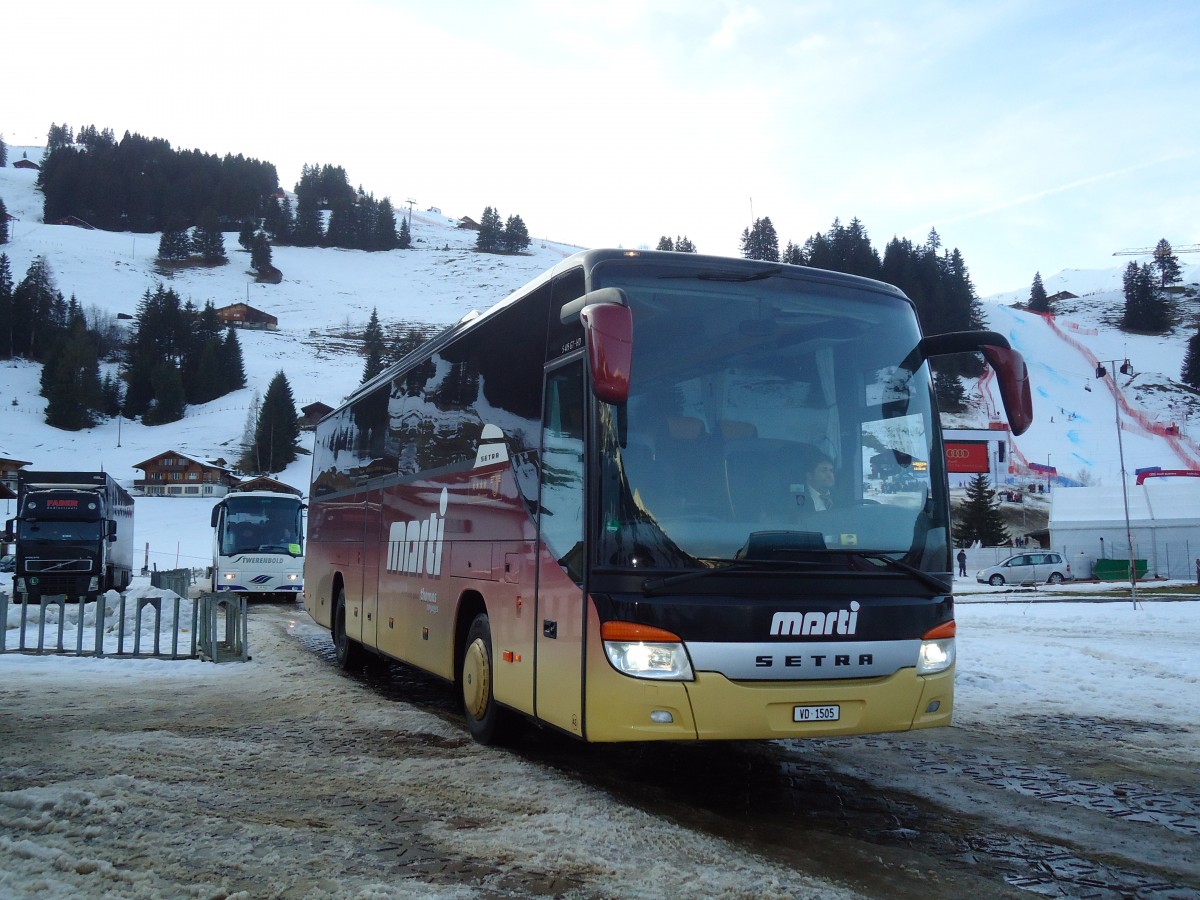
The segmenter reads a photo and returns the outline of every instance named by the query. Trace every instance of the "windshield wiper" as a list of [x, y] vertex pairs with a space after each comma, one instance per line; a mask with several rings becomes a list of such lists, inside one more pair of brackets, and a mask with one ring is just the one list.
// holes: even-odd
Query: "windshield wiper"
[[693, 279], [708, 281], [731, 282], [748, 282], [766, 279], [783, 273], [782, 267], [773, 267], [757, 272], [747, 273], [719, 270], [702, 272], [697, 274], [665, 275], [659, 275], [659, 279]]
[[[712, 575], [734, 572], [747, 575], [772, 574], [800, 569], [828, 568], [828, 561], [819, 559], [808, 560], [790, 559], [739, 559], [725, 561], [720, 565], [710, 568], [690, 571], [646, 580], [642, 585], [644, 594], [651, 595], [673, 586]], [[952, 593], [952, 587], [934, 576], [917, 568], [877, 551], [829, 549], [807, 551], [816, 556], [835, 554], [842, 556], [853, 556], [882, 563], [885, 567], [902, 572], [940, 593]]]
[[834, 548], [826, 552], [858, 557], [883, 563], [887, 567], [903, 572], [942, 593], [952, 593], [952, 586], [924, 571], [880, 552], [856, 550], [842, 550]]
[[798, 560], [782, 560], [739, 559], [735, 560], [720, 560], [722, 564], [710, 568], [694, 570], [645, 580], [642, 585], [643, 593], [650, 595], [672, 586], [713, 575], [734, 572], [742, 574], [774, 574], [779, 572], [814, 567], [820, 565], [818, 561]]

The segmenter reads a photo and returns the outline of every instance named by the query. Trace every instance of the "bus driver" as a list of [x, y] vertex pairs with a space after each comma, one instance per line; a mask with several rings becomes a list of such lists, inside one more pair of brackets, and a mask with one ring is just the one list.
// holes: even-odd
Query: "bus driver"
[[797, 494], [797, 504], [807, 511], [824, 511], [830, 509], [834, 504], [831, 493], [835, 482], [835, 472], [832, 459], [827, 455], [812, 448], [804, 457], [805, 473], [805, 480], [802, 493]]

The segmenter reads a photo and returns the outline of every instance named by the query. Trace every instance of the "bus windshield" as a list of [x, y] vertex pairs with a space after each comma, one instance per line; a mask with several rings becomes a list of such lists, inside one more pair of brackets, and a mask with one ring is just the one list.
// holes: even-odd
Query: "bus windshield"
[[633, 261], [598, 266], [599, 285], [624, 289], [634, 320], [632, 379], [629, 400], [620, 407], [599, 403], [600, 497], [595, 563], [602, 567], [673, 570], [713, 567], [737, 559], [843, 559], [884, 555], [930, 572], [946, 570], [944, 478], [928, 368], [915, 350], [921, 335], [912, 308], [903, 298], [875, 288], [825, 282], [788, 268], [746, 279], [675, 272], [659, 264], [651, 271]]
[[219, 539], [220, 554], [225, 556], [241, 553], [277, 553], [302, 557], [301, 504], [298, 499], [284, 496], [272, 497], [229, 495], [225, 501], [226, 513]]

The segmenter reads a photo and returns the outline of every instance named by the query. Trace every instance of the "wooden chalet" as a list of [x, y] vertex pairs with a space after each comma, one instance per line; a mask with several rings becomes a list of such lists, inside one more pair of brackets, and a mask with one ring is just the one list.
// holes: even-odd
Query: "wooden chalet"
[[215, 462], [203, 461], [176, 451], [166, 451], [133, 466], [144, 471], [144, 478], [134, 480], [134, 487], [147, 496], [223, 497], [238, 480], [229, 469]]
[[13, 168], [27, 169], [40, 170], [40, 166], [27, 158], [23, 158], [17, 160], [12, 163]]
[[17, 488], [17, 471], [30, 465], [30, 462], [0, 456], [0, 499], [15, 499]]
[[218, 308], [215, 313], [223, 323], [234, 327], [269, 330], [276, 330], [278, 326], [278, 319], [274, 316], [242, 302], [238, 302], [224, 307]]
[[301, 408], [301, 414], [299, 422], [301, 430], [313, 430], [321, 419], [329, 413], [333, 411], [333, 408], [323, 402], [317, 401]]
[[302, 496], [304, 492], [292, 486], [265, 475], [260, 475], [245, 479], [237, 483], [233, 490], [238, 491], [267, 491], [291, 494], [297, 496]]

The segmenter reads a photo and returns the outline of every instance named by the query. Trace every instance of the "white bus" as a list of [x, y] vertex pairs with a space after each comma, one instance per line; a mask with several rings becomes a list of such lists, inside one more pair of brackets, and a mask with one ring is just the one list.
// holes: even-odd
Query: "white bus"
[[233, 491], [213, 507], [211, 520], [214, 536], [211, 587], [214, 592], [244, 594], [250, 597], [273, 595], [277, 599], [298, 596], [303, 591], [303, 516], [306, 506], [298, 496], [272, 491]]

